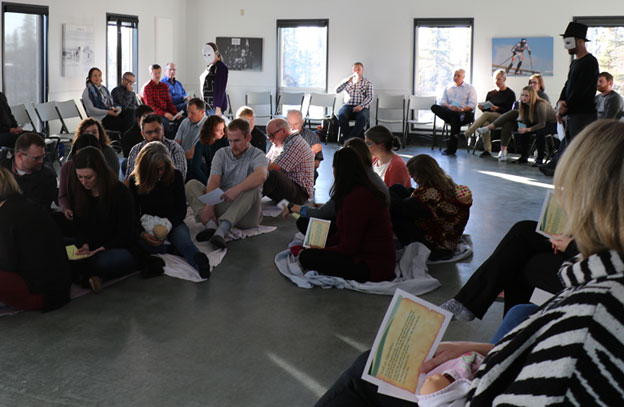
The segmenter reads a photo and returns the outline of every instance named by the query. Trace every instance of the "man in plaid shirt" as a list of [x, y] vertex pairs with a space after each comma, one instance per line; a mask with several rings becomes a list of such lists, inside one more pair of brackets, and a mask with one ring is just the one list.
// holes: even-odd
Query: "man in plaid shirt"
[[[354, 62], [352, 69], [353, 74], [341, 82], [336, 89], [336, 93], [340, 93], [344, 90], [348, 93], [349, 97], [347, 101], [340, 110], [338, 116], [339, 124], [343, 137], [343, 141], [353, 137], [360, 137], [365, 127], [369, 120], [369, 107], [373, 100], [373, 86], [371, 82], [363, 77], [363, 64], [360, 62]], [[353, 128], [349, 128], [349, 120], [355, 120], [356, 122]]]
[[296, 132], [292, 132], [287, 121], [277, 117], [268, 123], [266, 129], [272, 145], [267, 155], [269, 175], [263, 187], [263, 194], [277, 202], [285, 199], [292, 203], [302, 205], [313, 195], [314, 183], [314, 155], [308, 143]]
[[144, 103], [153, 108], [155, 113], [163, 117], [163, 124], [166, 131], [166, 137], [170, 139], [174, 138], [177, 127], [173, 122], [175, 119], [174, 117], [178, 112], [175, 106], [172, 102], [168, 85], [160, 81], [162, 70], [159, 64], [154, 64], [150, 66], [150, 80], [143, 86], [142, 95]]

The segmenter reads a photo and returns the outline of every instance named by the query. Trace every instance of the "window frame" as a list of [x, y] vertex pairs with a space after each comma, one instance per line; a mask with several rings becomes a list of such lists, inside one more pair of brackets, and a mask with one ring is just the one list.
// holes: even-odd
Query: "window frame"
[[109, 70], [108, 58], [109, 52], [108, 29], [111, 22], [116, 22], [117, 30], [116, 68], [118, 73], [117, 78], [117, 83], [113, 84], [106, 84], [110, 90], [119, 85], [122, 74], [123, 76], [122, 62], [121, 31], [122, 23], [131, 23], [135, 31], [135, 35], [133, 39], [133, 62], [132, 71], [135, 75], [138, 83], [138, 62], [139, 54], [138, 50], [139, 38], [139, 29], [138, 31], [139, 20], [138, 16], [114, 13], [106, 13], [106, 78], [108, 78]]
[[[281, 28], [313, 27], [323, 27], [327, 29], [326, 46], [326, 55], [325, 78], [325, 86], [324, 91], [326, 94], [328, 89], [329, 63], [329, 19], [276, 19], [276, 47], [277, 45], [276, 60], [277, 65], [276, 74], [276, 95], [280, 94], [281, 86], [280, 88], [281, 65], [280, 61], [281, 55], [280, 32]], [[294, 89], [303, 89], [301, 88], [291, 88]]]
[[[418, 37], [418, 27], [470, 27], [471, 31], [470, 45], [470, 77], [468, 81], [471, 84], [473, 79], [474, 51], [474, 18], [414, 18], [412, 57], [413, 61], [412, 82], [412, 94], [417, 94], [416, 86], [417, 86], [416, 76], [418, 67], [417, 55]], [[453, 79], [449, 78], [449, 82]]]
[[32, 14], [42, 16], [42, 28], [39, 40], [42, 45], [41, 55], [40, 56], [43, 63], [41, 75], [38, 79], [42, 84], [40, 97], [42, 102], [47, 102], [49, 93], [48, 56], [49, 52], [48, 48], [49, 30], [49, 7], [42, 5], [36, 5], [2, 2], [2, 9], [2, 90], [4, 93], [6, 82], [4, 65], [5, 57], [5, 40], [4, 36], [5, 20], [5, 13], [9, 12], [13, 13]]

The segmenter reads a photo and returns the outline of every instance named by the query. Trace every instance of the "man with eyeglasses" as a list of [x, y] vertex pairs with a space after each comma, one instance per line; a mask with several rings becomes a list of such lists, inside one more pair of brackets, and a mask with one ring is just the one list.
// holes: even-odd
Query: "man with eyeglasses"
[[153, 113], [145, 116], [141, 123], [141, 130], [144, 140], [132, 148], [128, 157], [126, 172], [125, 171], [126, 185], [132, 172], [133, 172], [136, 159], [141, 149], [148, 143], [154, 141], [158, 141], [164, 144], [167, 148], [171, 156], [174, 167], [182, 173], [183, 177], [186, 177], [187, 167], [187, 162], [183, 148], [177, 142], [168, 139], [164, 137], [164, 130], [161, 116]]
[[56, 174], [52, 169], [44, 165], [45, 151], [45, 142], [42, 137], [34, 133], [24, 133], [17, 138], [15, 145], [15, 153], [13, 158], [3, 160], [1, 165], [10, 170], [17, 182], [25, 197], [49, 210], [52, 202], [56, 199], [58, 195]]
[[121, 79], [121, 83], [110, 92], [113, 99], [114, 104], [121, 107], [123, 111], [134, 111], [138, 106], [136, 95], [134, 91], [134, 85], [136, 82], [136, 76], [131, 72], [125, 72]]
[[263, 187], [263, 194], [277, 202], [285, 199], [292, 203], [300, 205], [304, 203], [313, 196], [314, 188], [314, 154], [306, 141], [295, 131], [291, 130], [287, 121], [280, 118], [270, 120], [266, 127], [269, 139], [273, 143], [266, 156], [269, 162], [268, 168], [269, 172], [268, 178]]

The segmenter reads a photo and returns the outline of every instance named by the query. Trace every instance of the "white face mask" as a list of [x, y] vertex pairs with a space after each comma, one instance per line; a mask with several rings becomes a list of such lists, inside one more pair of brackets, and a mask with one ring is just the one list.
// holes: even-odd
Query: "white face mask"
[[213, 62], [215, 58], [215, 52], [211, 45], [206, 44], [203, 48], [202, 51], [203, 56], [207, 63], [209, 64], [213, 63]]
[[569, 50], [574, 49], [576, 46], [576, 42], [574, 37], [564, 37], [563, 39], [564, 43], [564, 47]]

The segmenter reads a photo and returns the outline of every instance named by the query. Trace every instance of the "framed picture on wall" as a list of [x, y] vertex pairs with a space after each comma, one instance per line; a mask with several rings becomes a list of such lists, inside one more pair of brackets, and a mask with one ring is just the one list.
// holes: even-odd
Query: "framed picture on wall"
[[229, 70], [240, 71], [262, 71], [262, 62], [263, 38], [233, 37], [216, 37], [216, 43], [218, 48], [224, 62], [227, 66]]
[[62, 24], [62, 76], [67, 77], [80, 76], [84, 77], [95, 62], [94, 53], [95, 45], [93, 25]]
[[508, 76], [530, 76], [534, 74], [540, 74], [544, 76], [553, 76], [553, 37], [515, 37], [511, 38], [492, 38], [492, 72], [502, 68], [506, 71]]

